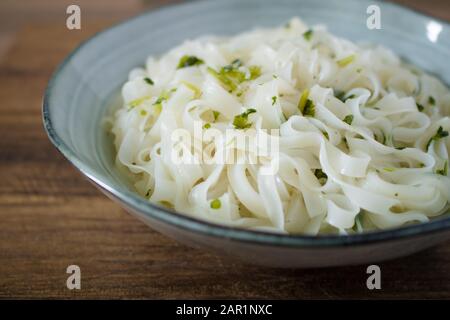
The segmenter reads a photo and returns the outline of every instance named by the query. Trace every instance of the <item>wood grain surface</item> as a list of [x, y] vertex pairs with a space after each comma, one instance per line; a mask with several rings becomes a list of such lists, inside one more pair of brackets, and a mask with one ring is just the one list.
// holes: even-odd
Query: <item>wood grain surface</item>
[[[174, 1], [76, 1], [82, 7], [82, 31], [70, 31], [65, 28], [65, 7], [73, 2], [52, 0], [26, 1], [2, 0], [0, 4], [0, 298], [450, 298], [450, 247], [448, 243], [406, 258], [380, 264], [382, 272], [382, 290], [370, 291], [366, 288], [366, 266], [303, 270], [278, 270], [243, 265], [234, 261], [227, 261], [201, 250], [188, 248], [150, 229], [101, 194], [77, 172], [51, 145], [42, 127], [41, 114], [41, 98], [47, 82], [56, 65], [83, 40], [97, 31], [146, 9], [156, 7]], [[450, 21], [450, 1], [422, 1], [402, 0], [398, 2]], [[66, 287], [66, 267], [72, 264], [80, 265], [82, 277], [82, 289], [70, 291]]]

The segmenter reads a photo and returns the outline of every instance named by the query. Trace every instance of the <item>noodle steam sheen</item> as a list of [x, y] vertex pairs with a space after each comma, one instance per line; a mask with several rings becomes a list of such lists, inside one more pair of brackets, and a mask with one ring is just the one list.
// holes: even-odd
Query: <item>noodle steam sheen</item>
[[[132, 70], [122, 90], [123, 106], [109, 119], [117, 152], [116, 165], [130, 175], [138, 192], [152, 202], [201, 219], [244, 228], [294, 234], [351, 233], [396, 227], [416, 222], [424, 222], [445, 212], [450, 198], [448, 166], [450, 91], [439, 80], [403, 62], [392, 52], [380, 46], [358, 45], [332, 35], [322, 26], [308, 27], [296, 17], [284, 26], [272, 29], [258, 29], [227, 38], [205, 37], [186, 42], [158, 58], [149, 57], [145, 67]], [[265, 157], [265, 164], [191, 161], [175, 163], [171, 157], [176, 142], [170, 137], [179, 128], [193, 134], [198, 125], [205, 137], [214, 130], [225, 133], [229, 129], [242, 136], [252, 131], [258, 135], [273, 129], [279, 130], [277, 157], [278, 171], [263, 175], [262, 170], [275, 159], [273, 154]], [[213, 159], [234, 146], [210, 135], [209, 139], [202, 141], [200, 150], [191, 146], [184, 148], [184, 157], [193, 160], [206, 153]], [[245, 158], [250, 151], [240, 148], [237, 153]]]

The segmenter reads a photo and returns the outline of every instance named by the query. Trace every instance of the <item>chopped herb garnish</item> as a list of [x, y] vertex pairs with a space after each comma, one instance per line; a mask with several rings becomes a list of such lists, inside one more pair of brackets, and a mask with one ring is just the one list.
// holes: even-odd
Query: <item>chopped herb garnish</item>
[[273, 96], [272, 99], [272, 105], [274, 105], [275, 104], [277, 100], [277, 96]]
[[389, 172], [394, 172], [395, 170], [395, 168], [386, 167], [382, 169], [386, 171]]
[[345, 102], [345, 97], [346, 93], [345, 91], [335, 90], [334, 91], [334, 96], [338, 99], [343, 102]]
[[350, 64], [354, 61], [356, 56], [355, 55], [351, 55], [337, 61], [338, 66], [343, 67], [344, 67]]
[[177, 69], [179, 69], [193, 66], [200, 65], [204, 63], [204, 61], [194, 56], [193, 56], [186, 55], [181, 58], [177, 67]]
[[361, 232], [362, 230], [362, 225], [363, 213], [361, 212], [355, 216], [355, 221], [353, 226], [352, 229], [353, 230], [356, 232]]
[[158, 114], [161, 113], [162, 109], [162, 105], [160, 104], [154, 104], [154, 108], [156, 113]]
[[213, 112], [214, 120], [216, 121], [218, 118], [220, 114], [220, 112], [214, 110]]
[[145, 196], [148, 197], [150, 194], [151, 190], [150, 189], [146, 192]]
[[144, 116], [147, 115], [147, 111], [143, 109], [141, 110], [140, 111], [140, 115]]
[[241, 114], [234, 117], [233, 124], [234, 125], [236, 129], [246, 129], [250, 127], [251, 127], [252, 124], [248, 122], [248, 116], [252, 113], [256, 113], [256, 110], [254, 109], [247, 109], [246, 111]]
[[436, 134], [429, 140], [427, 144], [426, 149], [428, 149], [432, 141], [437, 141], [442, 138], [447, 137], [449, 134], [449, 132], [443, 130], [442, 126], [441, 125], [438, 129]]
[[158, 105], [162, 104], [162, 102], [168, 99], [168, 95], [167, 94], [163, 92], [154, 103], [154, 105]]
[[239, 84], [247, 80], [253, 80], [260, 76], [261, 72], [261, 68], [258, 66], [251, 66], [247, 69], [249, 69], [249, 79], [244, 71], [238, 69], [243, 65], [241, 60], [237, 59], [225, 66], [218, 71], [217, 71], [212, 68], [208, 67], [207, 71], [222, 83], [227, 90], [227, 91], [232, 92], [236, 89]]
[[424, 110], [424, 106], [422, 104], [416, 103], [417, 107], [420, 112], [423, 112]]
[[313, 31], [314, 30], [311, 29], [307, 30], [307, 31], [303, 33], [303, 36], [305, 40], [310, 41], [313, 35]]
[[150, 96], [145, 96], [131, 101], [127, 104], [129, 105], [129, 110], [131, 110], [131, 109], [136, 107], [143, 103], [145, 100], [150, 99]]
[[349, 147], [347, 139], [344, 137], [343, 140], [343, 142], [347, 149], [349, 149]]
[[434, 97], [430, 96], [428, 100], [429, 104], [431, 105], [435, 105], [436, 101], [435, 101]]
[[154, 85], [154, 83], [152, 79], [148, 77], [145, 77], [144, 80], [147, 84], [152, 85]]
[[351, 114], [346, 116], [345, 117], [343, 120], [343, 122], [348, 123], [346, 124], [351, 125], [353, 121], [354, 116]]
[[230, 92], [234, 91], [237, 87], [235, 83], [231, 80], [224, 74], [222, 72], [218, 72], [215, 70], [209, 67], [208, 66], [207, 71], [223, 84], [225, 88]]
[[326, 182], [328, 178], [327, 174], [322, 171], [322, 169], [315, 169], [314, 172], [314, 174], [319, 181], [321, 185], [324, 185]]
[[448, 170], [448, 165], [447, 161], [445, 161], [443, 169], [440, 169], [436, 171], [436, 173], [444, 176], [447, 176]]
[[228, 71], [226, 72], [237, 69], [243, 65], [242, 61], [240, 59], [236, 59], [232, 61], [231, 64], [227, 65], [228, 66], [223, 67], [223, 70]]
[[201, 90], [196, 86], [193, 84], [186, 81], [181, 81], [185, 86], [194, 92], [194, 99], [198, 99], [202, 94]]
[[329, 140], [329, 136], [327, 132], [323, 131], [325, 132], [322, 132], [322, 133], [325, 137], [328, 141]]
[[278, 79], [278, 76], [274, 74], [274, 75], [271, 76], [275, 79]]
[[211, 128], [211, 124], [209, 123], [205, 123], [203, 127], [204, 129], [208, 129]]
[[304, 90], [300, 98], [299, 102], [298, 107], [303, 116], [309, 116], [314, 117], [315, 113], [315, 107], [314, 102], [310, 99], [309, 98], [309, 90], [307, 89], [305, 90]]
[[211, 201], [210, 206], [213, 209], [220, 209], [221, 207], [221, 203], [220, 199], [215, 199]]
[[163, 200], [158, 202], [160, 203], [160, 204], [168, 208], [173, 208], [173, 205], [168, 201]]
[[395, 149], [400, 150], [402, 150], [406, 148], [407, 147], [402, 147], [404, 146], [400, 147], [395, 147]]
[[303, 115], [306, 116], [314, 117], [315, 115], [315, 105], [313, 101], [309, 99], [308, 99], [305, 106], [303, 110]]
[[250, 80], [253, 80], [257, 78], [261, 75], [261, 67], [257, 66], [251, 66], [249, 67], [250, 75]]
[[346, 101], [346, 100], [355, 98], [356, 96], [353, 94], [349, 95], [351, 96], [346, 97], [346, 93], [345, 91], [335, 90], [334, 93], [335, 97], [341, 101], [345, 103]]

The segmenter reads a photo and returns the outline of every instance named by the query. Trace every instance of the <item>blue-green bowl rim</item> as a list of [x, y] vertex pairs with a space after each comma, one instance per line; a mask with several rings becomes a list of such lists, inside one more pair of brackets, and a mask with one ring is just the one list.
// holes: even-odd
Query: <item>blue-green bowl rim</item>
[[[43, 124], [49, 138], [59, 152], [76, 168], [96, 184], [122, 202], [139, 212], [143, 213], [151, 218], [191, 232], [238, 241], [262, 245], [296, 247], [334, 247], [352, 245], [365, 245], [383, 241], [404, 239], [436, 232], [444, 232], [450, 228], [450, 217], [443, 218], [403, 227], [380, 231], [374, 231], [360, 234], [342, 235], [322, 235], [316, 236], [279, 234], [268, 232], [251, 230], [215, 224], [188, 216], [153, 204], [124, 188], [115, 188], [101, 181], [58, 136], [53, 128], [50, 116], [50, 98], [54, 84], [58, 79], [61, 72], [81, 48], [94, 40], [100, 35], [110, 32], [116, 28], [148, 15], [159, 13], [169, 10], [179, 9], [185, 6], [191, 6], [207, 0], [199, 0], [188, 3], [171, 4], [147, 11], [98, 32], [83, 42], [68, 55], [56, 69], [50, 78], [43, 97], [42, 110]], [[427, 15], [410, 8], [383, 1], [383, 5], [399, 8], [419, 16], [437, 21], [450, 27], [450, 23]]]

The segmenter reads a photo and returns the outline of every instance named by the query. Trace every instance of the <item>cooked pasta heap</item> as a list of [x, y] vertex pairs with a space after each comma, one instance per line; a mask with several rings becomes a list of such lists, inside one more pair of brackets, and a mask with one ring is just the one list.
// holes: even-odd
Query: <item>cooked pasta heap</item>
[[[158, 58], [149, 57], [145, 67], [132, 70], [122, 90], [123, 105], [111, 119], [117, 154], [117, 164], [131, 173], [137, 191], [151, 202], [170, 207], [176, 211], [213, 222], [246, 228], [293, 234], [352, 233], [395, 227], [416, 222], [424, 222], [445, 212], [450, 198], [448, 166], [450, 92], [439, 80], [401, 61], [394, 53], [380, 46], [358, 45], [332, 35], [322, 26], [309, 28], [296, 17], [284, 26], [272, 29], [258, 29], [230, 37], [205, 37], [186, 42]], [[238, 135], [279, 129], [277, 153], [265, 158], [266, 163], [205, 163], [201, 161], [186, 163], [174, 162], [172, 156], [174, 145], [173, 132], [180, 128], [193, 134], [197, 123], [204, 134], [211, 130], [233, 131]], [[212, 158], [220, 155], [222, 149], [235, 148], [234, 144], [225, 144], [220, 138], [201, 142], [202, 149], [207, 149]], [[262, 174], [262, 169], [276, 160], [279, 168], [271, 174]], [[201, 149], [188, 147], [189, 158], [198, 160]], [[242, 154], [252, 151], [241, 149]]]

